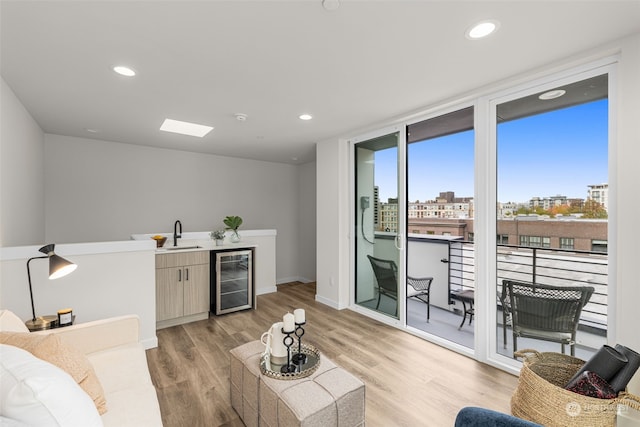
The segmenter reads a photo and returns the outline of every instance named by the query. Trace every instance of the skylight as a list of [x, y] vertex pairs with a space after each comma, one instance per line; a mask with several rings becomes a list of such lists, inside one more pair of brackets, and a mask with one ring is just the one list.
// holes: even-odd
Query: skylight
[[194, 136], [202, 138], [211, 131], [214, 127], [187, 122], [169, 119], [165, 119], [159, 130], [176, 133], [190, 136]]

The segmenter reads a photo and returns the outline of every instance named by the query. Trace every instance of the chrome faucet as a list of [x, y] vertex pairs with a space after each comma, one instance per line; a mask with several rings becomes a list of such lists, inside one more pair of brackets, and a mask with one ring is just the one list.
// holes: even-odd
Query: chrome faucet
[[[181, 238], [182, 229], [182, 225], [180, 221], [181, 220], [176, 220], [174, 224], [174, 229], [173, 238], [174, 242], [173, 247], [177, 246], [177, 239], [180, 238]], [[179, 234], [177, 230], [179, 224]]]

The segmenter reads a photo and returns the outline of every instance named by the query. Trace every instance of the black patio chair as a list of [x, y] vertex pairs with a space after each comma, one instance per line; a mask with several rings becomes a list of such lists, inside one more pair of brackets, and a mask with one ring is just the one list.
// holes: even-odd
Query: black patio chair
[[377, 310], [380, 304], [381, 296], [384, 295], [389, 297], [396, 301], [395, 307], [395, 313], [397, 316], [397, 290], [398, 286], [397, 275], [397, 264], [392, 260], [376, 258], [370, 255], [366, 255], [369, 259], [375, 275], [378, 287], [378, 298], [376, 308]]
[[575, 348], [576, 334], [582, 309], [587, 303], [595, 290], [593, 287], [579, 286], [553, 286], [520, 282], [504, 279], [503, 283], [502, 300], [506, 344], [506, 323], [510, 317], [512, 326], [513, 342], [513, 352], [517, 352], [517, 337], [531, 338], [560, 343], [563, 355], [565, 351], [565, 345], [569, 345], [571, 349], [571, 355], [575, 356]]
[[413, 298], [423, 302], [427, 305], [427, 322], [429, 322], [430, 316], [430, 288], [434, 277], [428, 277], [416, 278], [407, 276], [407, 298]]

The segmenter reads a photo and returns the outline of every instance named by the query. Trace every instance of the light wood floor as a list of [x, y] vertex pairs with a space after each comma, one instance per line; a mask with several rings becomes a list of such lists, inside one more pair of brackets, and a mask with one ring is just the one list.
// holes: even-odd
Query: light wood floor
[[229, 379], [229, 350], [244, 343], [255, 340], [286, 312], [300, 307], [306, 310], [307, 324], [305, 337], [325, 355], [364, 381], [366, 385], [366, 423], [368, 427], [385, 426], [452, 426], [458, 410], [465, 406], [481, 406], [509, 413], [509, 400], [518, 383], [516, 377], [348, 310], [336, 310], [314, 301], [315, 285], [294, 283], [278, 286], [278, 292], [258, 297], [257, 310], [248, 310], [157, 331], [159, 346], [146, 352], [153, 382], [157, 390], [164, 426], [243, 426], [230, 404]]

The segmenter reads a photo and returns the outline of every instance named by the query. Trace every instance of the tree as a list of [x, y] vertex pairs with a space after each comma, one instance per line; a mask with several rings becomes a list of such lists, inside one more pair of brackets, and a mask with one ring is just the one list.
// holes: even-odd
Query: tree
[[588, 198], [585, 202], [583, 210], [583, 218], [598, 219], [604, 219], [608, 218], [608, 214], [606, 210], [602, 205], [602, 204], [596, 201]]

